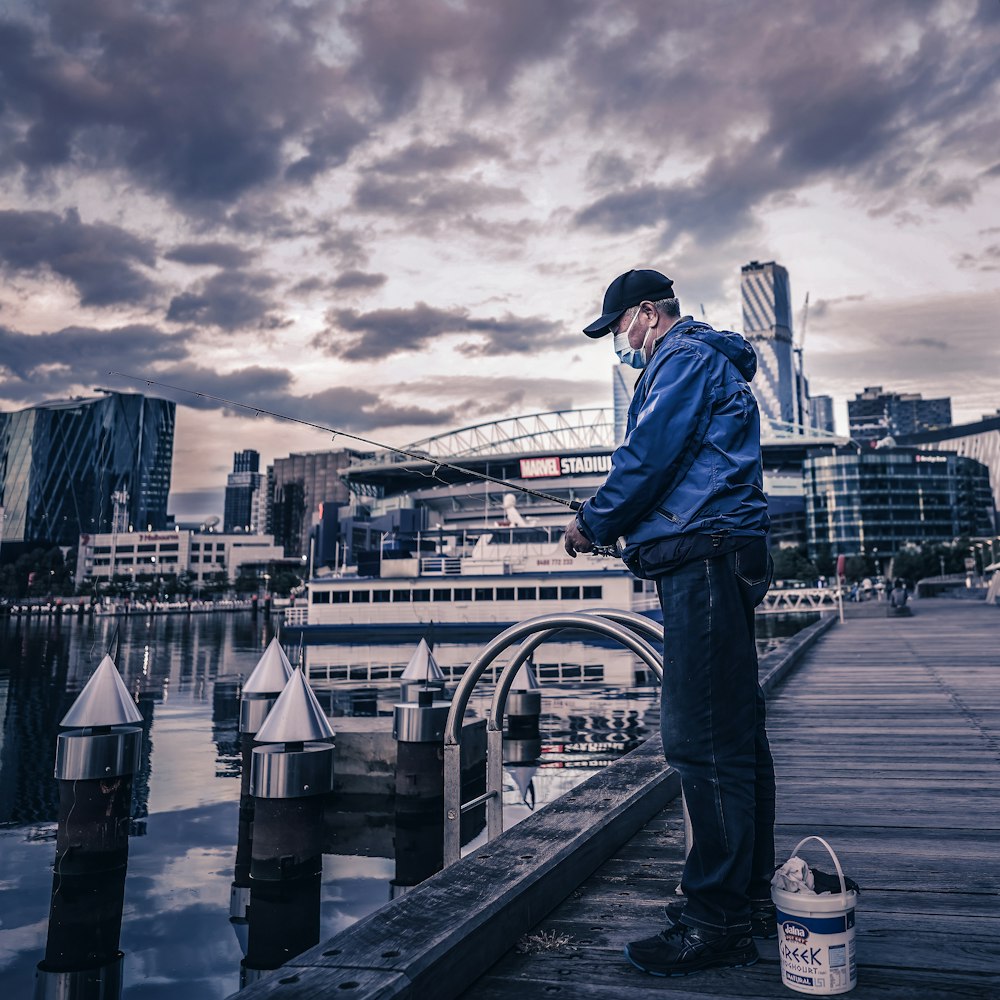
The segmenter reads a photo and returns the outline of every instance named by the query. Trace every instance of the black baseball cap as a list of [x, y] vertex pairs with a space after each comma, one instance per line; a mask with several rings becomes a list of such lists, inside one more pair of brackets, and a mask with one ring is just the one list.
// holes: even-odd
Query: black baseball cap
[[617, 320], [626, 310], [644, 301], [653, 302], [673, 297], [673, 287], [671, 279], [657, 271], [649, 269], [631, 270], [617, 277], [609, 286], [604, 297], [602, 315], [582, 331], [591, 338], [601, 338], [609, 332], [609, 326]]

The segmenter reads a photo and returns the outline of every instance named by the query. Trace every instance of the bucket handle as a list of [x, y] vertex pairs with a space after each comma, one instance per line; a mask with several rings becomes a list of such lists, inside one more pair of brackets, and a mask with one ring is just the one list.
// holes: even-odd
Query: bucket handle
[[827, 841], [821, 837], [815, 835], [811, 835], [801, 839], [792, 852], [792, 856], [797, 855], [800, 848], [809, 841], [815, 841], [821, 844], [827, 850], [834, 864], [841, 886], [841, 892], [846, 905], [847, 889], [845, 878], [838, 857]]

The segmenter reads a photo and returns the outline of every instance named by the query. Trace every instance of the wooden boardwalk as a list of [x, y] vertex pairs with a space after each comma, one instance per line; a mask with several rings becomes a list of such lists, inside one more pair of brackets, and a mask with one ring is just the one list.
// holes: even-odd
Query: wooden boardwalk
[[[1000, 607], [945, 599], [917, 601], [912, 618], [855, 619], [826, 633], [771, 700], [769, 725], [778, 774], [777, 850], [780, 861], [807, 834], [821, 834], [833, 844], [847, 872], [863, 886], [857, 922], [858, 983], [851, 1000], [943, 1000], [1000, 998]], [[651, 997], [786, 998], [795, 995], [781, 984], [776, 942], [759, 942], [762, 960], [753, 968], [707, 972], [690, 978], [661, 979], [638, 972], [621, 956], [624, 944], [661, 928], [663, 902], [670, 899], [682, 867], [683, 835], [678, 803], [669, 805], [521, 942], [526, 951], [510, 952], [462, 996], [467, 1000], [503, 1000], [562, 996], [570, 1000], [638, 1000]], [[806, 853], [811, 862], [825, 869], [819, 854]]]

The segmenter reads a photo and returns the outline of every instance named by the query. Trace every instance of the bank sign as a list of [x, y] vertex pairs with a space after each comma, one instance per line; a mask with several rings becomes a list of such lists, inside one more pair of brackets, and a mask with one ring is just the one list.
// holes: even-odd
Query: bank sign
[[525, 479], [579, 475], [599, 473], [607, 473], [611, 467], [611, 454], [602, 455], [574, 456], [556, 456], [529, 458], [520, 460], [520, 476]]

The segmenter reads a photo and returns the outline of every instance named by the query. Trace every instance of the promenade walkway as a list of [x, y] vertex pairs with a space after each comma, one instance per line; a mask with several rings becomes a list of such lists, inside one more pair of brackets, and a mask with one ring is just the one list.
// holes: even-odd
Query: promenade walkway
[[[847, 872], [862, 885], [857, 927], [859, 974], [852, 1000], [946, 1000], [1000, 998], [1000, 608], [973, 602], [941, 599], [915, 602], [913, 618], [860, 618], [826, 632], [771, 700], [770, 728], [779, 782], [777, 842], [780, 861], [806, 834], [821, 834], [833, 844]], [[622, 946], [662, 926], [662, 907], [678, 880], [684, 854], [679, 802], [674, 801], [599, 869], [462, 996], [467, 1000], [562, 997], [572, 1000], [644, 1000], [649, 997], [786, 998], [795, 995], [781, 984], [776, 942], [760, 942], [762, 961], [752, 968], [711, 972], [684, 979], [660, 979], [641, 974], [622, 957]], [[808, 854], [813, 863], [825, 868], [819, 855]]]

